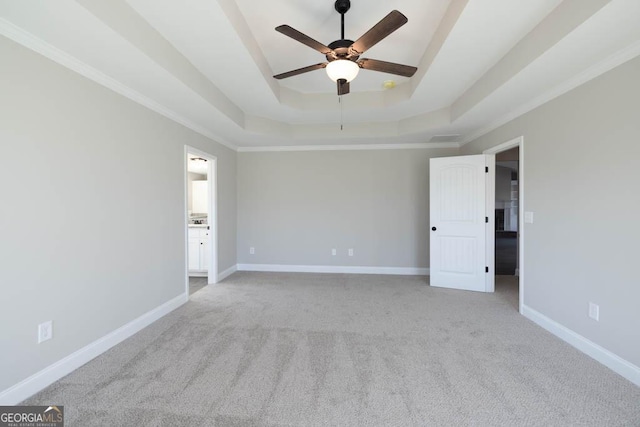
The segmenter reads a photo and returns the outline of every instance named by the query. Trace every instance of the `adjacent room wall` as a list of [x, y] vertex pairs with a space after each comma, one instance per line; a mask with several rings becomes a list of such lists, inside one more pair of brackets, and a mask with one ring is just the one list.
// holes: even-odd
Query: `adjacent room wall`
[[509, 161], [511, 161], [518, 162], [519, 158], [519, 147], [515, 147], [513, 148], [496, 154], [496, 162]]
[[188, 211], [192, 211], [193, 186], [193, 181], [207, 180], [207, 176], [205, 174], [201, 174], [192, 172], [188, 172], [187, 177], [187, 207]]
[[[348, 266], [424, 268], [429, 267], [429, 159], [433, 157], [455, 155], [458, 148], [448, 149], [427, 149], [285, 152], [246, 152], [238, 154], [238, 263], [245, 264]], [[355, 249], [353, 258], [347, 255], [349, 247]], [[337, 248], [337, 256], [331, 256], [331, 248]], [[249, 253], [249, 247], [255, 247], [255, 255]]]
[[496, 203], [502, 207], [505, 201], [511, 201], [511, 179], [512, 169], [502, 166], [496, 165], [495, 184], [496, 184], [495, 195], [495, 199]]
[[[637, 265], [640, 228], [637, 223], [640, 210], [640, 168], [638, 164], [640, 157], [640, 58], [636, 58], [476, 140], [462, 147], [462, 153], [469, 154], [480, 153], [487, 148], [524, 135], [524, 210], [534, 212], [534, 224], [525, 224], [525, 283], [524, 304], [529, 307], [634, 364], [640, 367], [640, 282]], [[596, 322], [587, 316], [589, 301], [600, 305], [600, 321]]]
[[[0, 392], [10, 387], [155, 308], [185, 292], [185, 194], [184, 149], [185, 143], [218, 157], [219, 255], [220, 272], [236, 264], [236, 155], [233, 151], [183, 127], [5, 38], [0, 37], [0, 194], [3, 198], [0, 213], [0, 279], [2, 306], [0, 313]], [[52, 340], [37, 345], [37, 324], [53, 319], [54, 329]]]

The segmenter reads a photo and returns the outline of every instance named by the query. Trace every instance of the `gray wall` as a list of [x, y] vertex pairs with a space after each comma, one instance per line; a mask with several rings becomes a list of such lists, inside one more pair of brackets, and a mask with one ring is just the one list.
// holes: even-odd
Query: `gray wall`
[[[534, 224], [525, 224], [525, 304], [636, 365], [640, 367], [640, 281], [637, 267], [639, 254], [640, 228], [638, 224], [640, 175], [640, 85], [640, 58], [636, 58], [480, 138], [461, 148], [465, 154], [480, 153], [484, 149], [522, 135], [524, 139], [524, 195], [525, 211], [534, 211]], [[587, 318], [589, 301], [600, 304], [600, 323]]]
[[[236, 264], [236, 153], [177, 124], [5, 38], [0, 36], [0, 182], [2, 205], [0, 212], [0, 292], [2, 303], [0, 314], [0, 391], [11, 386], [171, 299], [185, 292], [184, 213], [184, 145], [188, 144], [218, 156], [219, 172], [220, 270]], [[47, 320], [54, 320], [54, 339], [37, 345], [37, 324]]]
[[[429, 157], [455, 155], [458, 149], [409, 149], [405, 150], [378, 150], [238, 153], [238, 262], [253, 264], [321, 265], [395, 267], [429, 267]], [[347, 257], [347, 248], [354, 248], [354, 257]], [[338, 248], [338, 256], [331, 256], [331, 248]], [[249, 247], [256, 247], [255, 255], [249, 255]]]

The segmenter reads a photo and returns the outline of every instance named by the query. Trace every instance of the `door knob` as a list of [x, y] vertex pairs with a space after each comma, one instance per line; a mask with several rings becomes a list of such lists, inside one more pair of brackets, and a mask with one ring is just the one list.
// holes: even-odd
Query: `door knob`
[[431, 229], [432, 231], [436, 231], [437, 229], [434, 225]]

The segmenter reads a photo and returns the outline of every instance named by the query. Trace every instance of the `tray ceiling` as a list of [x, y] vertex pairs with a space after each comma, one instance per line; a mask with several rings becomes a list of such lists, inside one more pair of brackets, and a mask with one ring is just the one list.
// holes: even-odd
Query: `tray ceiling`
[[[274, 80], [271, 75], [324, 61], [323, 55], [273, 30], [285, 23], [326, 44], [340, 37], [340, 17], [330, 0], [274, 0], [262, 3], [251, 0], [110, 0], [61, 0], [54, 2], [0, 0], [0, 29], [1, 33], [177, 121], [234, 148], [251, 149], [256, 147], [367, 144], [460, 144], [640, 54], [640, 3], [636, 0], [432, 0], [352, 0], [352, 8], [345, 16], [346, 38], [356, 39], [394, 8], [405, 14], [410, 21], [370, 50], [363, 56], [417, 66], [419, 70], [411, 79], [363, 70], [351, 84], [351, 93], [339, 99], [324, 69], [283, 80]], [[395, 80], [395, 89], [383, 89], [384, 80]]]

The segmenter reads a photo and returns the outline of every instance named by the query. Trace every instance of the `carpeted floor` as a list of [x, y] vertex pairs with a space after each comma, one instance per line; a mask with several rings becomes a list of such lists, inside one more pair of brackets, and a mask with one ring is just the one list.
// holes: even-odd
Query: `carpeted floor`
[[207, 284], [208, 278], [206, 277], [195, 277], [191, 276], [193, 277], [189, 277], [189, 294], [191, 295], [196, 292], [204, 288]]
[[426, 277], [315, 274], [237, 273], [220, 284], [203, 288], [192, 296], [190, 302], [33, 397], [26, 404], [64, 404], [68, 426], [309, 426], [460, 426], [640, 426], [640, 389], [517, 314], [517, 278], [499, 277], [494, 295], [428, 287]]

